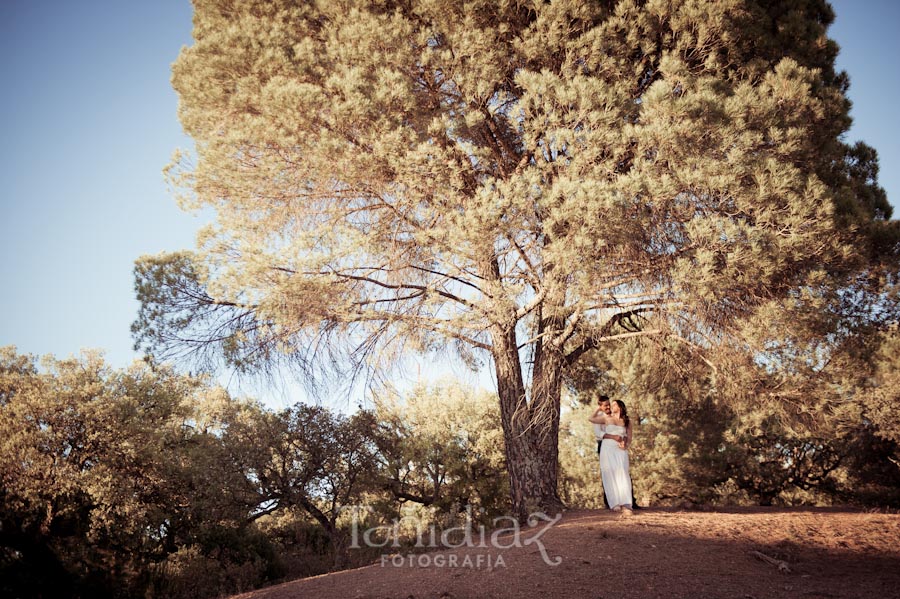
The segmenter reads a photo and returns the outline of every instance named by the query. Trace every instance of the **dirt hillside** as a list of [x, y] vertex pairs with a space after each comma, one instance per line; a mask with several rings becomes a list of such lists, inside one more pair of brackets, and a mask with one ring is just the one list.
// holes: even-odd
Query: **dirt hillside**
[[295, 581], [238, 596], [243, 599], [315, 598], [320, 599], [428, 599], [569, 597], [594, 599], [665, 598], [706, 598], [739, 599], [797, 598], [810, 599], [900, 597], [900, 514], [872, 513], [828, 508], [738, 508], [712, 511], [663, 509], [643, 509], [628, 519], [607, 511], [568, 511], [557, 523], [538, 522], [536, 526], [492, 540], [488, 530], [483, 548], [476, 533], [473, 546], [415, 555], [387, 553], [371, 566]]

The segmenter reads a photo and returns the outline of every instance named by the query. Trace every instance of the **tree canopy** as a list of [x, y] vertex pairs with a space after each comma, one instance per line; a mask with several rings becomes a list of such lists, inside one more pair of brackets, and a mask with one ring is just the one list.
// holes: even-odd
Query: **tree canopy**
[[178, 157], [169, 172], [185, 207], [213, 207], [216, 223], [201, 234], [198, 252], [144, 258], [136, 267], [142, 311], [135, 326], [138, 342], [155, 353], [209, 347], [247, 369], [284, 355], [307, 370], [324, 360], [370, 367], [405, 349], [429, 351], [449, 344], [473, 364], [486, 358], [495, 369], [513, 503], [520, 516], [533, 507], [558, 508], [556, 448], [563, 376], [589, 350], [630, 337], [667, 335], [693, 347], [711, 347], [761, 305], [826, 276], [860, 270], [890, 246], [890, 207], [878, 185], [874, 151], [842, 140], [849, 124], [846, 75], [833, 69], [838, 46], [826, 36], [834, 14], [824, 0], [789, 2], [737, 0], [524, 1], [350, 0], [327, 2], [196, 0], [193, 44], [183, 50], [172, 71], [181, 122], [196, 144], [196, 158]]

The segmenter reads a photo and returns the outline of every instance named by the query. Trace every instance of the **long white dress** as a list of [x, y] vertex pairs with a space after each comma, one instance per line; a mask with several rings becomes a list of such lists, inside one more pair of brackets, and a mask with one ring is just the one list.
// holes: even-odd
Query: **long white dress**
[[[631, 507], [632, 495], [632, 489], [629, 468], [629, 457], [627, 451], [620, 448], [615, 440], [609, 439], [603, 439], [600, 455], [601, 478], [608, 504], [612, 509], [620, 506]], [[607, 424], [605, 430], [607, 434], [624, 436], [626, 432], [625, 427]]]

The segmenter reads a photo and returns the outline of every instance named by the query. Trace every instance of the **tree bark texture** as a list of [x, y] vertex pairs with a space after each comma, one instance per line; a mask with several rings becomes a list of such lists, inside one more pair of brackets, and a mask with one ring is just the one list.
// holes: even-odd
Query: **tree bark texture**
[[522, 375], [521, 361], [515, 339], [514, 329], [494, 331], [494, 358], [505, 443], [505, 455], [509, 478], [512, 507], [516, 517], [523, 522], [534, 512], [556, 513], [564, 506], [557, 492], [558, 464], [558, 441], [560, 397], [562, 369], [547, 366], [547, 362], [555, 362], [551, 354], [545, 352], [541, 358], [543, 367], [535, 367], [531, 398], [528, 397]]

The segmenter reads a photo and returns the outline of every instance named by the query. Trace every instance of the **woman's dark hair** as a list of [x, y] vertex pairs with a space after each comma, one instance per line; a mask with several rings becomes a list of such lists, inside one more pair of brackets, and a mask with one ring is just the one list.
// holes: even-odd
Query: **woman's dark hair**
[[624, 426], [627, 428], [629, 424], [629, 419], [626, 407], [623, 401], [618, 399], [613, 401], [618, 405], [620, 411], [620, 416], [624, 422]]

